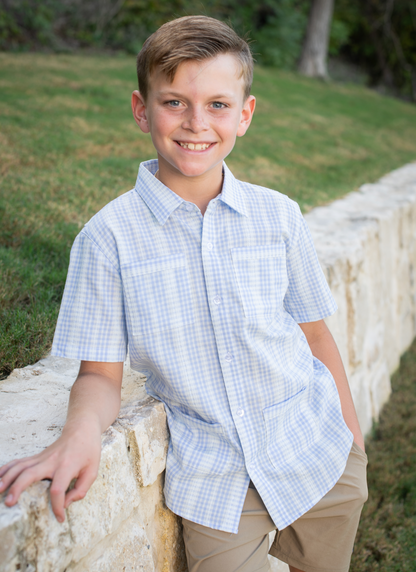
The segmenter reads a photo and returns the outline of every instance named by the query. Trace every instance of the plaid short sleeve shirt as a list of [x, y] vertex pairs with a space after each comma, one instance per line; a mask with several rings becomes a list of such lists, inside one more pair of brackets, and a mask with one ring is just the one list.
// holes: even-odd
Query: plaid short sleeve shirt
[[306, 224], [297, 205], [281, 193], [236, 180], [225, 165], [222, 193], [210, 202], [204, 217], [195, 205], [182, 199], [154, 177], [158, 161], [141, 163], [135, 188], [110, 203], [90, 220], [75, 240], [52, 351], [54, 355], [90, 361], [124, 361], [128, 347], [132, 367], [147, 374], [146, 392], [165, 403], [171, 437], [168, 453], [165, 486], [166, 503], [174, 513], [211, 528], [236, 533], [250, 477], [254, 483], [278, 529], [282, 529], [302, 515], [330, 490], [343, 472], [353, 438], [343, 419], [338, 392], [329, 370], [313, 356], [298, 323], [320, 320], [337, 310], [319, 264]]

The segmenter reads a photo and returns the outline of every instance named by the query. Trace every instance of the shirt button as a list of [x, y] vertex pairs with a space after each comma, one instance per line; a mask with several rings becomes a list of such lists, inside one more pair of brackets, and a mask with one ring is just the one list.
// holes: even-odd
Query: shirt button
[[241, 417], [245, 416], [244, 415], [244, 410], [242, 409], [238, 409], [237, 411], [237, 415]]
[[213, 244], [210, 242], [208, 242], [207, 244], [207, 248], [210, 252], [213, 248]]
[[222, 300], [222, 298], [218, 295], [213, 298], [214, 303], [217, 305], [221, 304]]
[[229, 352], [227, 352], [224, 357], [225, 361], [230, 362], [233, 360], [233, 355]]

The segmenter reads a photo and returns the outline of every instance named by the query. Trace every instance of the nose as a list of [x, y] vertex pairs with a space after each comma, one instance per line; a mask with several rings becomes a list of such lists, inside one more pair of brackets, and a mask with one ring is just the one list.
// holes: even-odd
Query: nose
[[203, 110], [198, 108], [189, 108], [188, 112], [183, 122], [182, 126], [184, 129], [188, 129], [195, 133], [199, 133], [208, 129], [209, 128], [209, 124]]

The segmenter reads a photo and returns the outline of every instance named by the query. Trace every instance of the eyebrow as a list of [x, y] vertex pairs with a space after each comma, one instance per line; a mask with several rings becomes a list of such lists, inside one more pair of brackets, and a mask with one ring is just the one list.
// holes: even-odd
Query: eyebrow
[[[163, 91], [159, 92], [160, 97], [165, 97], [169, 96], [170, 97], [181, 98], [185, 97], [184, 95], [176, 92], [170, 91]], [[234, 94], [216, 94], [214, 95], [209, 97], [209, 99], [232, 99], [234, 98]]]

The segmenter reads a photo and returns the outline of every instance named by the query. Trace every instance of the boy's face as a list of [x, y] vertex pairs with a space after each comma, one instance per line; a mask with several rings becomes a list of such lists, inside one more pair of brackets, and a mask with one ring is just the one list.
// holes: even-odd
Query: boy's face
[[142, 131], [151, 134], [152, 140], [158, 154], [160, 172], [164, 172], [165, 177], [170, 173], [176, 177], [196, 177], [210, 173], [215, 177], [222, 168], [222, 160], [232, 151], [237, 136], [244, 135], [250, 124], [255, 105], [255, 99], [252, 95], [244, 101], [244, 79], [240, 75], [239, 64], [232, 54], [222, 54], [217, 57], [200, 62], [192, 60], [180, 64], [172, 83], [161, 71], [156, 69], [150, 77], [148, 97], [146, 103], [137, 91], [133, 92], [132, 104], [134, 117]]

